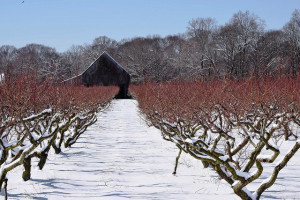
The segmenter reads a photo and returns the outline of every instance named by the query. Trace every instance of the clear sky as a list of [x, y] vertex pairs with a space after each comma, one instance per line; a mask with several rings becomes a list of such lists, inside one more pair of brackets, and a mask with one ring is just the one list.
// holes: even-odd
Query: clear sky
[[215, 18], [220, 26], [224, 24], [239, 10], [244, 11], [248, 10], [266, 21], [266, 29], [280, 29], [290, 19], [292, 12], [296, 9], [300, 9], [300, 0], [26, 0], [22, 3], [23, 0], [0, 0], [0, 45], [13, 45], [19, 48], [30, 43], [37, 43], [56, 48], [60, 52], [65, 51], [73, 45], [79, 45], [86, 44], [92, 42], [94, 38], [105, 35], [118, 41], [125, 38], [131, 38], [137, 36], [145, 36], [157, 34], [163, 36], [185, 32], [189, 20], [199, 17], [205, 18], [210, 17]]

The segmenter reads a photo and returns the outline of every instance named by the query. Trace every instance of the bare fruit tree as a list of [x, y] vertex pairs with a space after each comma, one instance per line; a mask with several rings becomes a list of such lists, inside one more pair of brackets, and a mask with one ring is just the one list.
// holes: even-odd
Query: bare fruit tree
[[[201, 161], [204, 167], [210, 167], [233, 188], [234, 193], [243, 199], [259, 199], [264, 191], [274, 184], [280, 171], [284, 168], [300, 147], [300, 142], [297, 140], [300, 128], [299, 95], [300, 81], [292, 79], [278, 80], [268, 80], [228, 81], [230, 80], [184, 83], [150, 84], [133, 88], [133, 92], [139, 101], [139, 105], [148, 122], [152, 125], [161, 130], [162, 136], [165, 140], [175, 143], [179, 150], [174, 172], [175, 173], [182, 151]], [[282, 151], [279, 146], [284, 140], [288, 141], [291, 148], [288, 152]], [[271, 170], [271, 175], [263, 180], [261, 175], [266, 167]], [[256, 189], [251, 191], [246, 188], [255, 182], [260, 182]]]

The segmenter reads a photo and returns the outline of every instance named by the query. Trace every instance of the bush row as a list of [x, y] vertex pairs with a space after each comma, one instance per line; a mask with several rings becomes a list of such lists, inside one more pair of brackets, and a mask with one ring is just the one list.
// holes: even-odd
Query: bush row
[[0, 189], [4, 188], [6, 194], [7, 180], [7, 173], [14, 169], [20, 165], [24, 165], [24, 171], [22, 176], [25, 181], [30, 179], [31, 163], [31, 159], [35, 156], [38, 160], [38, 165], [41, 170], [46, 162], [48, 153], [52, 147], [56, 153], [61, 152], [62, 146], [66, 148], [74, 144], [80, 135], [91, 125], [97, 121], [96, 113], [105, 108], [117, 92], [117, 87], [75, 87], [56, 85], [49, 79], [45, 81], [41, 82], [33, 76], [21, 74], [6, 76], [0, 83], [0, 107], [1, 111], [0, 118]]
[[[152, 125], [161, 130], [163, 138], [176, 144], [179, 149], [174, 171], [176, 173], [178, 161], [182, 151], [202, 161], [204, 167], [210, 167], [223, 179], [231, 185], [235, 193], [243, 199], [258, 199], [265, 190], [272, 186], [281, 170], [300, 147], [300, 143], [297, 139], [300, 128], [300, 79], [286, 78], [276, 79], [266, 78], [262, 80], [258, 80], [252, 77], [246, 80], [222, 80], [189, 82], [153, 83], [131, 87], [131, 91], [139, 102], [140, 109], [150, 125]], [[248, 191], [247, 186], [260, 178], [263, 171], [263, 167], [275, 161], [281, 153], [279, 146], [283, 140], [291, 140], [291, 148], [276, 165], [268, 165], [273, 169], [271, 176], [261, 182], [260, 186], [254, 191]]]

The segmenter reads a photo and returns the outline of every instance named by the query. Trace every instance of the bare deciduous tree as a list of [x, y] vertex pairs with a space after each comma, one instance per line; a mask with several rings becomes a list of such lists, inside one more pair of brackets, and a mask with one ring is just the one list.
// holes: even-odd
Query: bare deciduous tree
[[294, 76], [296, 76], [297, 71], [299, 71], [300, 70], [300, 66], [299, 62], [300, 58], [300, 12], [297, 8], [292, 14], [292, 16], [290, 20], [283, 28], [283, 29], [288, 36], [289, 45], [290, 57], [290, 63], [291, 71]]
[[249, 11], [243, 12], [239, 11], [238, 13], [234, 14], [232, 18], [229, 23], [221, 27], [219, 38], [218, 49], [221, 53], [225, 63], [226, 63], [228, 72], [230, 75], [235, 77], [239, 76], [243, 77], [249, 74], [249, 68], [250, 62], [249, 57], [249, 53], [253, 51], [256, 43], [263, 32], [264, 28], [264, 24], [263, 21], [253, 14], [250, 14]]

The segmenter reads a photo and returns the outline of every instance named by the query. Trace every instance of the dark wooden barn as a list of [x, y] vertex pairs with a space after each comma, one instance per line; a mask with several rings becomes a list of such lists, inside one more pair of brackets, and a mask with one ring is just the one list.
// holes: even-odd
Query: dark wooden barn
[[115, 85], [120, 87], [119, 93], [115, 98], [129, 98], [128, 92], [128, 88], [130, 83], [130, 77], [129, 73], [106, 52], [103, 52], [83, 73], [77, 76], [64, 81], [64, 84], [69, 85], [83, 85], [88, 87], [97, 85], [108, 86]]

